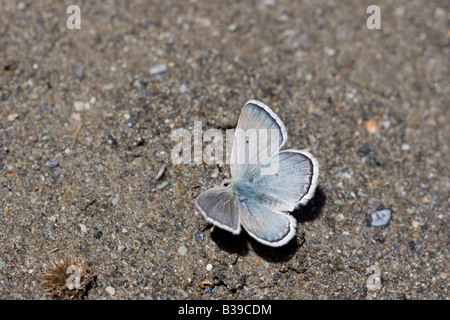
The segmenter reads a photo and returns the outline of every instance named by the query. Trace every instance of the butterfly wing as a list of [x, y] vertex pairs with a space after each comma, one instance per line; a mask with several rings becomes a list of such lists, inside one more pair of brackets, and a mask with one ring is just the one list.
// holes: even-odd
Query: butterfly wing
[[[319, 172], [319, 166], [317, 161], [309, 152], [296, 150], [286, 150], [281, 152], [270, 160], [271, 162], [278, 161], [277, 166], [277, 172], [272, 175], [262, 175], [256, 172], [253, 182], [261, 195], [260, 199], [261, 203], [270, 209], [281, 211], [292, 211], [300, 204], [305, 204], [313, 197], [317, 184]], [[260, 170], [269, 165], [273, 165], [273, 162], [265, 165]]]
[[204, 192], [197, 198], [196, 203], [198, 209], [207, 221], [234, 234], [239, 234], [241, 230], [238, 204], [235, 198], [232, 190], [226, 187], [221, 186], [219, 187], [215, 187]]
[[275, 113], [267, 105], [255, 100], [250, 100], [245, 105], [242, 111], [236, 128], [230, 162], [231, 173], [232, 177], [240, 177], [245, 173], [251, 172], [258, 168], [282, 147], [285, 143], [287, 139], [287, 132], [283, 123]]
[[251, 201], [241, 202], [239, 204], [240, 217], [242, 225], [249, 235], [265, 245], [276, 247], [281, 246], [289, 242], [295, 234], [296, 220], [290, 215], [280, 212], [268, 209], [260, 203], [256, 201], [250, 200]]

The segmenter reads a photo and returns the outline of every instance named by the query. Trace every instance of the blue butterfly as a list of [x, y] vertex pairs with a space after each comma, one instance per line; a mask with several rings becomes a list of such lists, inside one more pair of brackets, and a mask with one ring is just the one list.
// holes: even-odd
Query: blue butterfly
[[319, 168], [317, 160], [307, 151], [293, 150], [280, 150], [287, 141], [287, 131], [282, 121], [270, 108], [261, 102], [254, 100], [249, 100], [245, 105], [242, 111], [236, 128], [230, 162], [231, 174], [232, 178], [228, 186], [218, 186], [203, 192], [196, 200], [197, 207], [206, 220], [213, 224], [234, 234], [239, 234], [242, 226], [251, 237], [266, 245], [276, 247], [284, 245], [294, 237], [297, 223], [294, 217], [288, 213], [300, 205], [306, 204], [313, 196], [318, 182]]

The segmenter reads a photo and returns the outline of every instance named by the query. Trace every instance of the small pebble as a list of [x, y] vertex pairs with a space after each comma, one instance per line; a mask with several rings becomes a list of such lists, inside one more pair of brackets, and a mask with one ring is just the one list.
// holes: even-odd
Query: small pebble
[[204, 236], [202, 232], [198, 231], [197, 230], [194, 234], [194, 238], [197, 243], [202, 243], [204, 239]]
[[125, 251], [126, 250], [126, 246], [121, 243], [120, 243], [117, 248], [118, 252], [121, 253]]
[[212, 270], [213, 267], [212, 264], [207, 264], [206, 269], [208, 271]]
[[81, 230], [83, 233], [87, 233], [87, 227], [83, 224], [79, 224], [79, 226]]
[[52, 178], [52, 179], [56, 180], [60, 177], [60, 173], [56, 171], [53, 171], [51, 176]]
[[418, 224], [420, 223], [415, 220], [413, 220], [412, 223], [413, 228], [417, 229], [420, 225]]
[[135, 115], [131, 115], [128, 119], [128, 126], [131, 128], [135, 126], [138, 122], [138, 117]]
[[49, 168], [54, 168], [59, 166], [59, 162], [57, 161], [52, 160], [48, 160], [45, 162], [45, 166]]
[[18, 118], [19, 114], [18, 116], [18, 113], [11, 113], [13, 114], [9, 114], [7, 117], [7, 120], [11, 122]]
[[111, 204], [114, 206], [116, 206], [119, 202], [120, 198], [119, 195], [117, 195], [111, 200]]
[[363, 156], [369, 154], [371, 150], [368, 144], [366, 144], [366, 143], [362, 145], [358, 150], [358, 154]]
[[341, 213], [339, 213], [339, 214], [335, 216], [335, 220], [339, 222], [341, 222], [345, 220], [345, 218], [343, 214]]
[[410, 149], [410, 148], [409, 144], [404, 143], [403, 145], [402, 143], [401, 150], [404, 151], [409, 151]]
[[6, 262], [2, 259], [0, 257], [0, 269], [4, 268], [6, 266]]
[[205, 294], [210, 295], [214, 294], [213, 293], [213, 287], [208, 285], [209, 286], [206, 286], [205, 290]]
[[163, 164], [160, 169], [158, 173], [155, 178], [155, 180], [156, 180], [160, 179], [163, 175], [165, 171], [166, 167], [164, 164]]
[[70, 118], [78, 122], [82, 121], [81, 120], [81, 114], [77, 112], [75, 112], [71, 114]]
[[81, 101], [75, 101], [74, 104], [74, 109], [79, 112], [84, 111], [85, 109], [85, 103]]
[[112, 135], [108, 135], [106, 139], [106, 144], [110, 145], [111, 146], [117, 145], [117, 141]]
[[374, 120], [370, 120], [366, 122], [366, 127], [365, 125], [366, 131], [367, 131], [372, 134], [374, 134], [378, 131], [378, 127], [376, 121]]
[[233, 32], [235, 32], [237, 30], [238, 26], [237, 24], [232, 24], [228, 26], [228, 31]]
[[383, 209], [375, 211], [374, 212], [370, 214], [370, 221], [369, 225], [373, 227], [378, 227], [382, 228], [388, 226], [389, 223], [392, 216], [392, 210], [390, 209]]
[[114, 84], [110, 83], [108, 84], [107, 84], [103, 86], [103, 89], [108, 91], [114, 89]]
[[105, 291], [110, 295], [112, 296], [115, 295], [115, 289], [113, 287], [109, 286], [107, 287], [106, 287]]
[[158, 190], [162, 190], [168, 186], [169, 185], [169, 181], [166, 181], [162, 183], [155, 188]]
[[328, 56], [334, 56], [336, 52], [336, 50], [332, 48], [326, 47], [325, 46], [324, 51]]
[[163, 73], [167, 71], [167, 65], [165, 64], [159, 64], [149, 69], [150, 76], [151, 75], [157, 75]]
[[101, 238], [103, 234], [102, 231], [98, 230], [96, 230], [94, 234], [94, 238], [98, 240], [99, 239]]
[[178, 249], [178, 253], [183, 256], [186, 255], [187, 251], [187, 248], [184, 246], [180, 246]]

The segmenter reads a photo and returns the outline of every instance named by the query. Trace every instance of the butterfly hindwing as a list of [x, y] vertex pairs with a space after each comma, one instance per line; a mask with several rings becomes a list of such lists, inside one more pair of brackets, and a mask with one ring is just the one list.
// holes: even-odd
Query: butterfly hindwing
[[311, 199], [314, 194], [317, 184], [319, 169], [317, 161], [309, 152], [296, 150], [286, 150], [281, 152], [271, 159], [271, 164], [276, 172], [264, 175], [259, 172], [255, 172], [255, 177], [249, 178], [254, 180], [255, 187], [265, 196], [261, 199], [264, 205], [275, 210], [284, 211], [291, 211], [300, 204], [305, 204]]
[[242, 225], [248, 234], [263, 244], [276, 247], [281, 246], [289, 242], [295, 234], [296, 221], [295, 218], [287, 214], [268, 209], [257, 201], [251, 200], [247, 202], [241, 202], [239, 205], [240, 216]]
[[237, 201], [234, 196], [234, 192], [230, 189], [226, 187], [221, 186], [219, 187], [215, 187], [204, 192], [197, 198], [196, 203], [197, 207], [205, 218], [208, 221], [234, 234], [239, 234], [241, 230], [240, 225], [239, 213]]

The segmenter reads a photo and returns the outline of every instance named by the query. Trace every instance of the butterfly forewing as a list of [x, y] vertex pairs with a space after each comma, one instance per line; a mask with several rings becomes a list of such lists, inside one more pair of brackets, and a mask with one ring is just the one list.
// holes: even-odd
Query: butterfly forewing
[[272, 157], [284, 144], [287, 139], [287, 133], [284, 124], [272, 110], [261, 102], [255, 100], [251, 100], [247, 102], [242, 111], [235, 131], [234, 140], [230, 162], [231, 173], [232, 177], [241, 177], [243, 174], [251, 172], [260, 167]]

